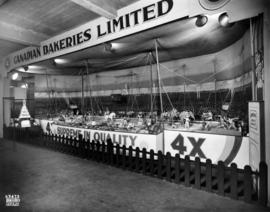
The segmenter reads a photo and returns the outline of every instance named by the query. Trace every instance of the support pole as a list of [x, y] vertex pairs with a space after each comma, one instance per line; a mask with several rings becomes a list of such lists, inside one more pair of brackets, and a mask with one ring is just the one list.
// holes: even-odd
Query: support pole
[[161, 81], [160, 76], [160, 67], [159, 60], [158, 51], [157, 40], [155, 40], [155, 45], [156, 59], [157, 67], [158, 83], [158, 87], [160, 99], [160, 105], [161, 115], [163, 112], [163, 104], [162, 97], [161, 88], [161, 84], [160, 79]]
[[185, 75], [186, 69], [185, 71], [185, 66], [183, 66], [183, 70], [184, 80], [184, 108], [182, 109], [186, 110], [186, 80]]
[[153, 77], [152, 62], [152, 54], [151, 52], [149, 53], [150, 55], [149, 59], [150, 57], [150, 96], [151, 94], [150, 99], [150, 113], [152, 118], [153, 112]]
[[52, 114], [51, 107], [51, 96], [50, 92], [51, 94], [51, 89], [49, 89], [48, 75], [47, 70], [46, 68], [46, 82], [48, 94], [49, 99], [48, 103], [48, 107], [49, 109], [48, 114]]
[[84, 74], [83, 69], [81, 73], [82, 81], [81, 79], [82, 83], [82, 92], [81, 107], [81, 112], [84, 116]]
[[89, 73], [88, 63], [86, 60], [85, 64], [87, 73], [87, 79], [89, 80], [87, 80], [89, 88], [90, 96], [89, 97], [90, 99], [91, 113], [94, 114], [93, 108], [92, 97], [91, 82], [91, 78], [90, 80]]
[[268, 130], [270, 125], [270, 97], [269, 93], [270, 87], [270, 7], [268, 2], [268, 7], [266, 7], [266, 8], [263, 19], [264, 19], [263, 31], [264, 35], [263, 33], [264, 44], [263, 42], [264, 48], [264, 92], [263, 90], [264, 96], [264, 102], [265, 108], [264, 112], [265, 122], [265, 146], [266, 162], [268, 166], [268, 206], [270, 206], [270, 130]]
[[214, 82], [215, 96], [214, 95], [215, 99], [214, 105], [215, 109], [215, 113], [217, 110], [217, 91], [215, 90], [217, 90], [216, 75], [216, 63], [217, 63], [215, 59], [214, 61]]
[[252, 71], [251, 69], [252, 73], [252, 101], [257, 101], [257, 97], [256, 80], [255, 63], [255, 57], [254, 42], [254, 38], [253, 29], [254, 31], [253, 27], [252, 18], [250, 18], [250, 34], [251, 50], [251, 63]]

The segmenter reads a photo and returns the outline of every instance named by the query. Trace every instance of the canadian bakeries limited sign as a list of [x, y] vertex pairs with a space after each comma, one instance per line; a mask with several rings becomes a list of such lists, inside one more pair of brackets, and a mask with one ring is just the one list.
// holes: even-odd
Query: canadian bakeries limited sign
[[166, 23], [176, 20], [185, 16], [187, 16], [187, 8], [188, 0], [150, 0], [146, 1], [142, 0], [118, 11], [118, 17], [110, 20], [103, 17], [96, 19], [74, 29], [61, 34], [45, 41], [41, 43], [40, 47], [30, 47], [17, 52], [12, 55], [10, 68], [22, 66], [31, 63], [55, 57], [89, 47], [115, 39], [142, 31]]

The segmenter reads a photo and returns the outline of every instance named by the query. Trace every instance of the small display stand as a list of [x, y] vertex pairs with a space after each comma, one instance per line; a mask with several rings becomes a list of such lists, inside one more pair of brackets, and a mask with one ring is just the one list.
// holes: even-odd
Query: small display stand
[[20, 112], [19, 119], [20, 127], [25, 128], [31, 127], [30, 117], [31, 119], [31, 117], [26, 105], [26, 100], [23, 100], [23, 104]]

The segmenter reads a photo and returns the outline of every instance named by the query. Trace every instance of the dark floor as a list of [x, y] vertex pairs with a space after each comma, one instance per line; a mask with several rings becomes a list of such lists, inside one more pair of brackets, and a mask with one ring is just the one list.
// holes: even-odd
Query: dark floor
[[[101, 164], [45, 149], [28, 145], [20, 144], [5, 140], [0, 140], [0, 211], [34, 211], [99, 211], [103, 212], [110, 211], [116, 212], [121, 211], [125, 212], [130, 211], [146, 212], [155, 211], [162, 211], [197, 212], [201, 211], [210, 212], [216, 211], [221, 212], [233, 212], [237, 211], [246, 212], [257, 212], [270, 211], [269, 209], [245, 203], [241, 201], [236, 201], [209, 193], [166, 182], [161, 180], [126, 171]], [[15, 194], [20, 195], [21, 202], [19, 207], [5, 207], [5, 194]]]

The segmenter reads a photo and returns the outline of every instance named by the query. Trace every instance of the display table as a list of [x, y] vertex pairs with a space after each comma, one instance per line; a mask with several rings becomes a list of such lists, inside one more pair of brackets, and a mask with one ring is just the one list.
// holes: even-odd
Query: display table
[[164, 133], [154, 134], [148, 134], [128, 132], [99, 130], [83, 128], [84, 127], [78, 127], [66, 126], [54, 123], [54, 121], [48, 120], [40, 120], [41, 127], [44, 133], [50, 133], [65, 136], [78, 138], [80, 133], [84, 139], [90, 140], [94, 140], [102, 142], [106, 142], [106, 140], [111, 139], [114, 144], [118, 144], [121, 146], [125, 145], [127, 147], [131, 146], [134, 148], [138, 147], [141, 149], [145, 148], [149, 152], [152, 148], [155, 152], [162, 151], [165, 155], [168, 151], [173, 156], [178, 153], [183, 159], [187, 154], [192, 160], [196, 157], [200, 157], [201, 161], [205, 162], [207, 158], [211, 160], [214, 165], [219, 161], [223, 161], [227, 167], [232, 163], [236, 163], [239, 168], [244, 168], [245, 165], [249, 165], [249, 141], [248, 137], [245, 137], [227, 134], [215, 134], [212, 132], [205, 131], [205, 132], [177, 129], [166, 129], [165, 127]]
[[138, 147], [141, 149], [146, 148], [147, 151], [150, 151], [152, 149], [156, 152], [164, 150], [163, 145], [163, 133], [155, 134], [131, 133], [133, 132], [110, 131], [90, 129], [78, 127], [64, 126], [58, 124], [54, 124], [54, 122], [49, 120], [40, 120], [40, 124], [42, 129], [44, 133], [50, 133], [63, 136], [74, 137], [78, 138], [80, 133], [84, 139], [91, 140], [95, 140], [101, 142], [106, 142], [106, 140], [111, 139], [114, 144], [118, 144], [121, 146], [125, 145], [127, 147], [131, 146], [134, 148]]

